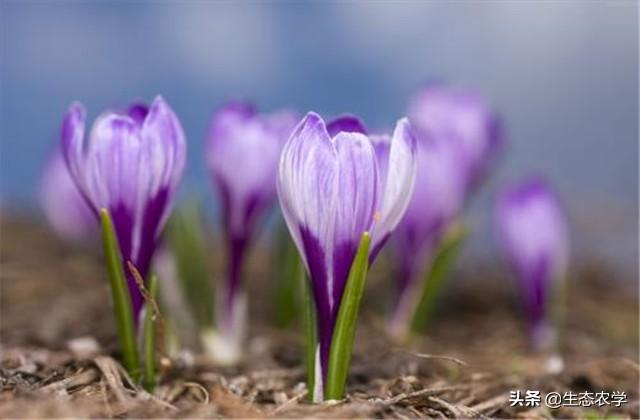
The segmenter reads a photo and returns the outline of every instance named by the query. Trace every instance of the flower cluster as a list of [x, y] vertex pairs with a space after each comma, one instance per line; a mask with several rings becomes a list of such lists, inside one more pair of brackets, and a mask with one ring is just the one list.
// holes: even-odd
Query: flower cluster
[[[76, 241], [88, 239], [100, 223], [124, 363], [134, 378], [139, 378], [138, 337], [144, 337], [144, 385], [151, 389], [155, 381], [153, 311], [142, 309], [154, 299], [157, 287], [174, 296], [163, 303], [189, 301], [204, 349], [219, 363], [235, 363], [240, 359], [247, 329], [247, 300], [245, 271], [247, 256], [276, 200], [292, 240], [289, 249], [300, 257], [296, 262], [307, 294], [308, 388], [314, 401], [343, 397], [359, 307], [365, 287], [367, 272], [387, 242], [391, 243], [397, 294], [388, 326], [391, 337], [404, 340], [426, 316], [466, 234], [464, 215], [467, 203], [495, 166], [504, 141], [502, 125], [494, 109], [480, 95], [437, 83], [420, 90], [409, 103], [407, 117], [398, 119], [392, 133], [371, 133], [359, 118], [347, 114], [327, 121], [313, 111], [301, 118], [289, 109], [264, 114], [248, 103], [234, 102], [222, 106], [212, 118], [205, 142], [204, 156], [220, 209], [220, 222], [226, 257], [224, 275], [215, 287], [209, 282], [206, 246], [198, 210], [182, 211], [172, 220], [166, 236], [162, 233], [173, 207], [186, 162], [186, 136], [177, 115], [160, 96], [149, 106], [137, 102], [123, 110], [107, 110], [96, 119], [89, 134], [85, 136], [85, 110], [78, 102], [71, 105], [63, 121], [60, 145], [47, 163], [40, 193], [46, 216], [60, 236]], [[519, 280], [523, 308], [535, 347], [547, 347], [553, 332], [552, 301], [568, 272], [568, 220], [549, 184], [537, 178], [506, 188], [498, 198], [495, 214], [496, 235], [505, 256]], [[154, 252], [162, 245], [162, 258], [155, 262], [165, 276], [182, 276], [183, 291], [152, 274]]]

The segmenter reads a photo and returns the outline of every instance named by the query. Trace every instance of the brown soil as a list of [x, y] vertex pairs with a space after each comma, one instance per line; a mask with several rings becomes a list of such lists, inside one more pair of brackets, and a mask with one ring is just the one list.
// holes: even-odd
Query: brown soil
[[[509, 282], [497, 267], [477, 263], [460, 271], [451, 280], [426, 335], [405, 348], [393, 345], [385, 336], [383, 316], [389, 287], [385, 268], [375, 268], [370, 277], [348, 385], [348, 397], [343, 401], [313, 406], [305, 401], [304, 347], [298, 328], [280, 332], [269, 325], [270, 300], [267, 287], [269, 270], [262, 268], [267, 257], [254, 256], [254, 266], [250, 269], [253, 322], [245, 361], [237, 368], [221, 368], [197, 357], [163, 358], [162, 382], [152, 396], [127, 381], [117, 361], [109, 293], [97, 248], [66, 246], [31, 221], [4, 217], [0, 222], [0, 317], [0, 417], [362, 417], [404, 417], [599, 418], [611, 415], [624, 418], [639, 418], [638, 307], [636, 284], [622, 281], [603, 266], [590, 263], [576, 267], [570, 285], [567, 318], [561, 346], [565, 369], [556, 375], [545, 370], [545, 357], [530, 351], [512, 300]], [[538, 390], [543, 392], [625, 391], [628, 402], [622, 406], [549, 408], [509, 407], [510, 390]], [[97, 352], [77, 350], [79, 337], [93, 337], [100, 346]]]

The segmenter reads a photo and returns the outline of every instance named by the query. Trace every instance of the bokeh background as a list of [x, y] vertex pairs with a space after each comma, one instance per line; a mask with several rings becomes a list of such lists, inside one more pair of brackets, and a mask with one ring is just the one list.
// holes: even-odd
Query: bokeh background
[[479, 90], [499, 109], [508, 127], [508, 148], [490, 182], [474, 200], [471, 217], [476, 234], [467, 254], [478, 256], [493, 252], [490, 231], [492, 199], [500, 185], [532, 173], [546, 175], [560, 192], [571, 214], [574, 255], [601, 259], [636, 281], [638, 246], [638, 13], [636, 1], [568, 1], [548, 2], [508, 1], [482, 2], [244, 1], [36, 1], [1, 0], [0, 9], [0, 208], [38, 212], [36, 192], [43, 163], [57, 140], [61, 118], [72, 100], [84, 102], [91, 118], [107, 107], [122, 105], [136, 98], [150, 100], [159, 92], [168, 100], [183, 122], [189, 140], [189, 163], [182, 190], [211, 195], [202, 155], [203, 138], [212, 112], [224, 101], [237, 98], [253, 100], [265, 111], [288, 105], [304, 112], [312, 109], [328, 116], [348, 111], [362, 117], [370, 127], [387, 128], [404, 113], [409, 96], [424, 82], [436, 79]]

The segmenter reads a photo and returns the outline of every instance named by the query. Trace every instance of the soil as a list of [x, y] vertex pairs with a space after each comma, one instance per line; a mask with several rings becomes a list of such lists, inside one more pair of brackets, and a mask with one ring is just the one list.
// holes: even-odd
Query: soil
[[[549, 356], [530, 350], [507, 277], [495, 262], [470, 262], [452, 276], [424, 335], [405, 346], [394, 345], [384, 334], [384, 315], [390, 288], [385, 262], [380, 260], [370, 275], [352, 361], [346, 400], [311, 405], [305, 400], [304, 341], [297, 325], [282, 331], [272, 327], [269, 286], [268, 250], [264, 247], [253, 255], [249, 271], [252, 320], [246, 358], [235, 368], [216, 366], [196, 353], [184, 352], [173, 358], [161, 356], [162, 378], [153, 395], [130, 383], [118, 362], [109, 293], [98, 248], [90, 245], [66, 245], [32, 219], [0, 216], [0, 417], [243, 417], [476, 418], [639, 418], [638, 311], [637, 284], [598, 261], [576, 262], [569, 285], [565, 327], [561, 336], [560, 354], [564, 365], [560, 372], [550, 366]], [[559, 408], [511, 406], [508, 396], [513, 391], [540, 391], [543, 398], [548, 392], [625, 392], [625, 404], [587, 407], [573, 406]]]

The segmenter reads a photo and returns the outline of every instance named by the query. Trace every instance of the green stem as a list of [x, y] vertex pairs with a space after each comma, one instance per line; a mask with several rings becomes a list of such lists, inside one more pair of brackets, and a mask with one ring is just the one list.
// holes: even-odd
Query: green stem
[[315, 356], [317, 345], [316, 316], [316, 310], [311, 289], [310, 280], [305, 276], [303, 283], [304, 303], [305, 309], [304, 313], [305, 323], [305, 331], [307, 347], [306, 356], [307, 378], [307, 397], [311, 402], [313, 399], [313, 393], [315, 385]]
[[100, 214], [102, 229], [102, 235], [105, 258], [112, 294], [114, 311], [123, 364], [130, 376], [137, 382], [140, 378], [140, 365], [136, 341], [136, 336], [130, 297], [122, 262], [122, 258], [111, 218], [107, 209], [101, 209]]
[[467, 233], [467, 231], [459, 221], [453, 225], [447, 232], [444, 237], [441, 244], [437, 249], [436, 253], [426, 277], [420, 298], [415, 310], [413, 318], [411, 322], [411, 328], [413, 332], [423, 332], [434, 310], [434, 308], [450, 268], [456, 260], [458, 256]]
[[148, 295], [148, 299], [146, 305], [143, 329], [143, 344], [144, 360], [143, 383], [144, 388], [149, 392], [153, 392], [156, 382], [155, 351], [155, 310], [154, 303], [156, 299], [158, 286], [158, 280], [156, 275], [152, 275], [149, 280]]
[[365, 232], [362, 237], [355, 257], [351, 267], [340, 306], [332, 339], [326, 383], [324, 389], [325, 399], [342, 399], [344, 395], [349, 366], [351, 358], [359, 309], [364, 290], [368, 268], [370, 237], [369, 233]]

